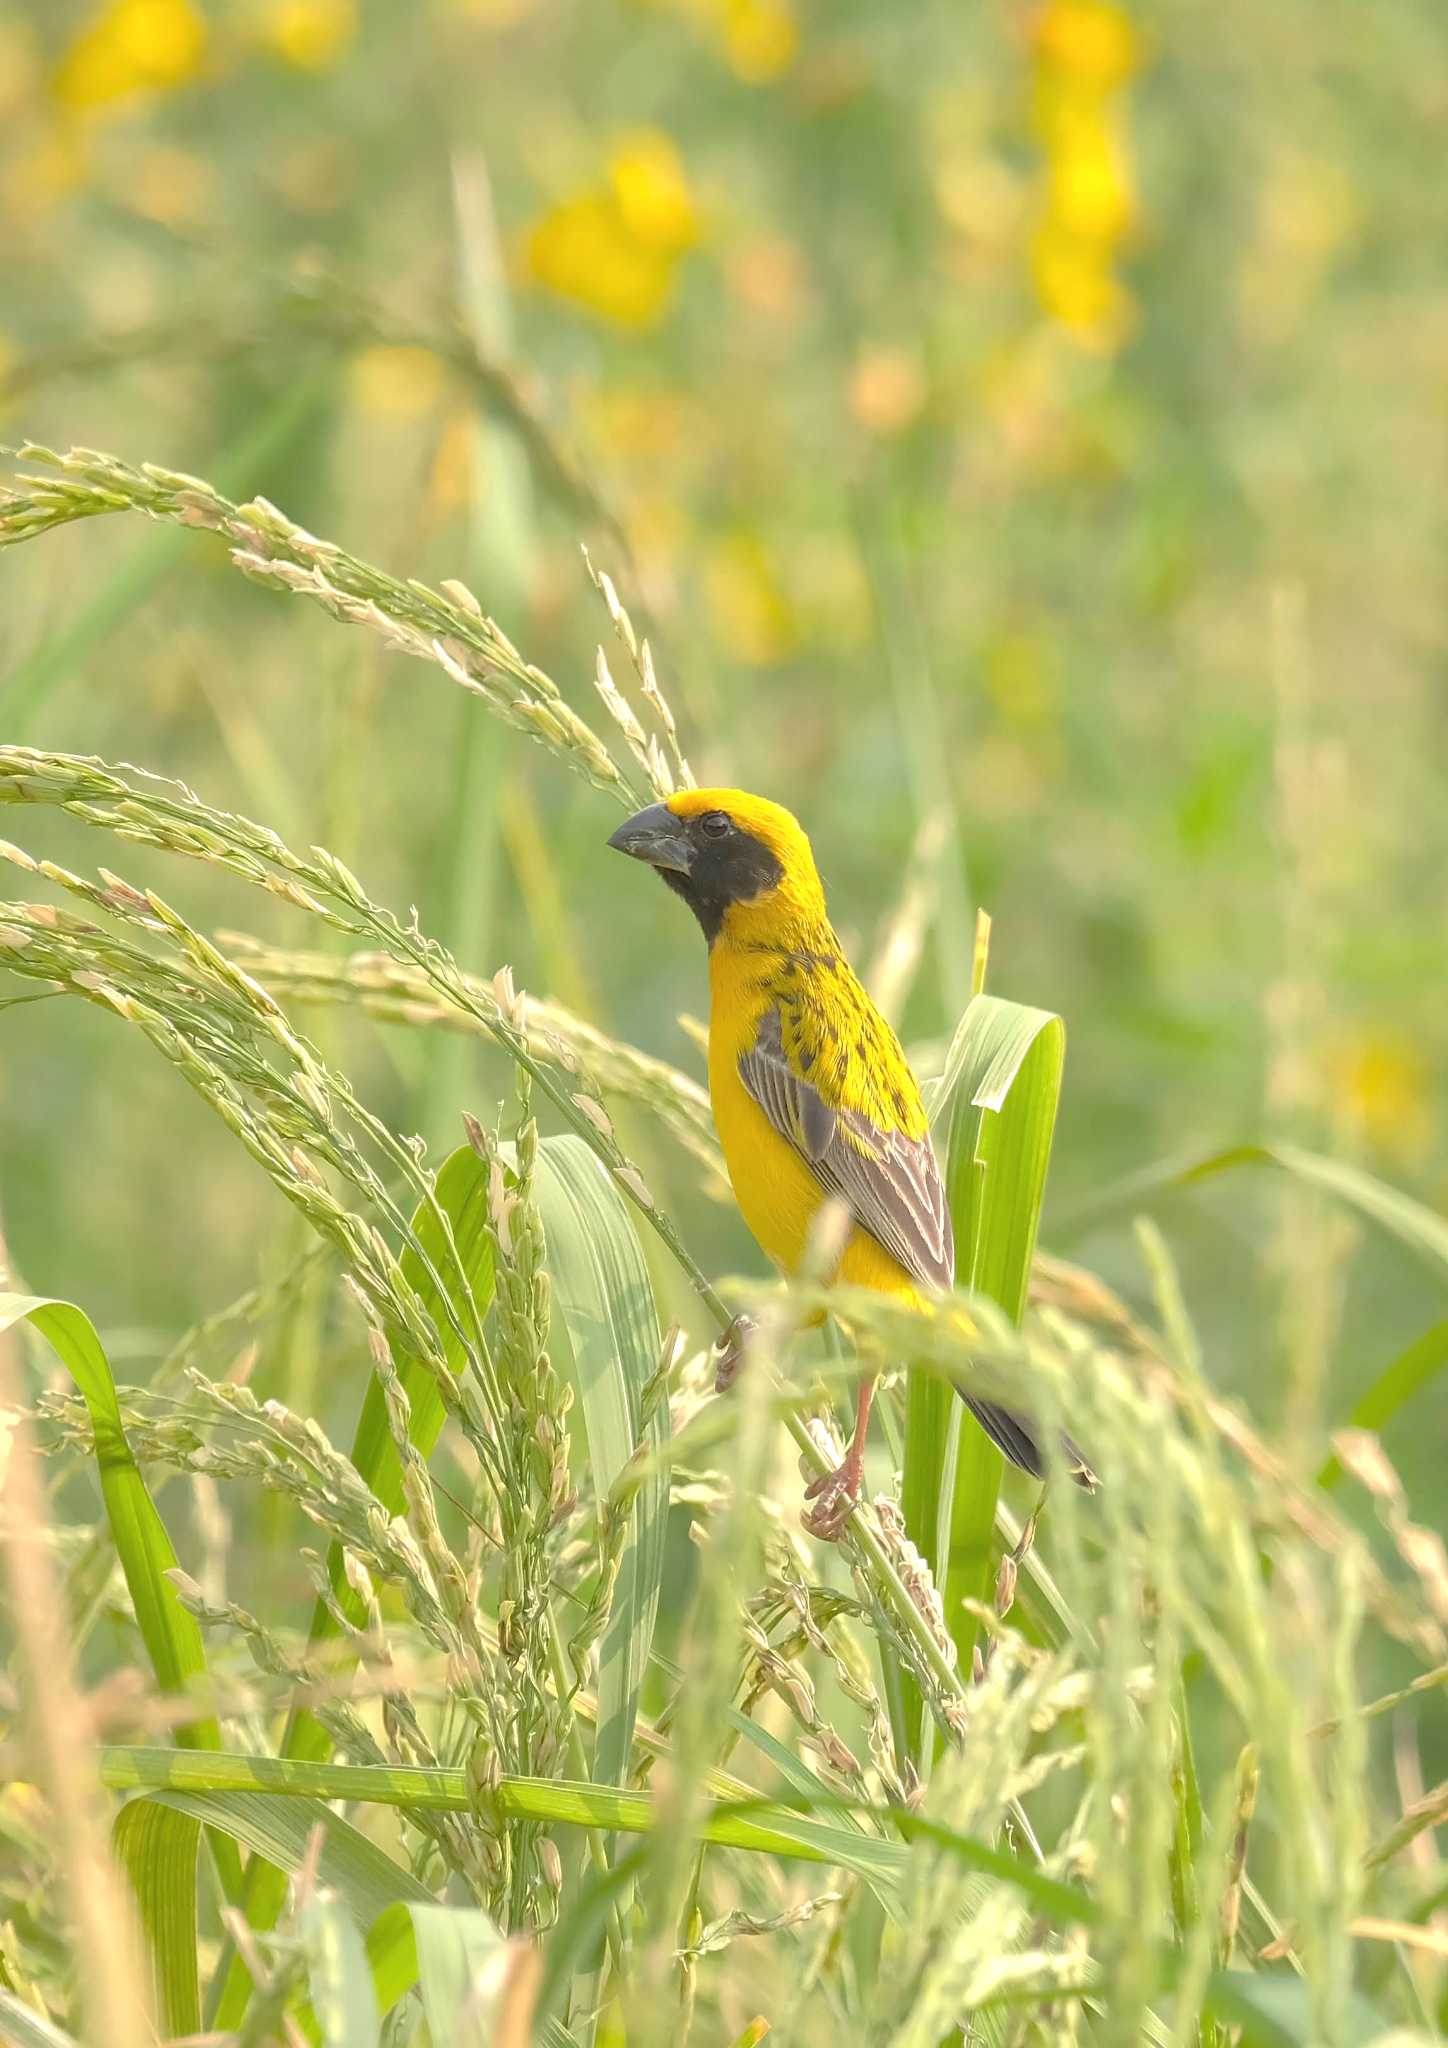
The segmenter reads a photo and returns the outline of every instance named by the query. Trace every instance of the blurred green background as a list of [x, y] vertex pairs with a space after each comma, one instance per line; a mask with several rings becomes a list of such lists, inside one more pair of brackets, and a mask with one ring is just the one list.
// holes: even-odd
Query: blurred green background
[[[90, 444], [268, 495], [304, 524], [401, 575], [460, 577], [587, 714], [594, 646], [608, 626], [577, 551], [585, 540], [650, 635], [699, 777], [765, 790], [806, 820], [854, 956], [871, 958], [919, 848], [935, 908], [901, 1023], [925, 1063], [964, 1003], [975, 904], [993, 913], [992, 987], [1063, 1012], [1071, 1042], [1046, 1239], [1140, 1296], [1142, 1272], [1122, 1221], [1074, 1232], [1072, 1212], [1151, 1160], [1266, 1132], [1350, 1158], [1444, 1208], [1448, 489], [1448, 19], [1436, 1], [1326, 0], [879, 6], [858, 0], [111, 0], [0, 0], [0, 439]], [[430, 671], [236, 576], [212, 542], [124, 519], [58, 533], [0, 561], [0, 734], [181, 774], [211, 800], [328, 847], [483, 973], [511, 961], [521, 983], [698, 1072], [678, 1015], [706, 1004], [698, 935], [674, 903], [600, 850], [618, 815]], [[34, 1001], [0, 1015], [0, 1206], [20, 1282], [81, 1301], [136, 1378], [185, 1326], [286, 1262], [299, 1228], [230, 1138], [131, 1033], [85, 1005]], [[1322, 1431], [1443, 1306], [1409, 1255], [1259, 1175], [1175, 1198], [1162, 1211], [1216, 1380], [1316, 1457]], [[312, 1021], [393, 1123], [451, 1147], [463, 1105], [494, 1103], [508, 1082], [472, 1042], [410, 1037], [332, 1014]], [[710, 1270], [759, 1268], [738, 1222], [697, 1193], [697, 1173], [636, 1127], [628, 1135]], [[352, 1379], [325, 1380], [331, 1333], [287, 1325], [259, 1379], [351, 1416]], [[125, 865], [214, 927], [257, 930], [268, 905], [140, 855]], [[563, 489], [488, 402], [504, 363], [588, 487]], [[1448, 1462], [1448, 1405], [1420, 1403], [1387, 1442], [1421, 1500]], [[88, 871], [116, 851], [39, 814], [18, 837]], [[294, 946], [316, 938], [279, 912], [267, 932]]]

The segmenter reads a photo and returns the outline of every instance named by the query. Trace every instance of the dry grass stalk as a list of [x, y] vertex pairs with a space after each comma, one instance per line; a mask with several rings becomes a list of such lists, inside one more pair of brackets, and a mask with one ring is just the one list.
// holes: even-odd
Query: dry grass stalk
[[[57, 452], [29, 443], [19, 450], [21, 460], [50, 465], [59, 475], [23, 475], [19, 490], [0, 494], [0, 547], [13, 545], [76, 520], [130, 509], [171, 524], [214, 532], [225, 541], [234, 565], [253, 579], [311, 600], [342, 622], [360, 625], [377, 634], [391, 650], [438, 666], [461, 687], [483, 700], [496, 717], [561, 757], [576, 771], [630, 810], [643, 801], [641, 787], [624, 774], [605, 743], [570, 706], [553, 680], [525, 658], [464, 585], [450, 579], [437, 591], [416, 581], [400, 582], [296, 524], [263, 498], [238, 506], [201, 479], [146, 464], [138, 468], [92, 449]], [[607, 704], [621, 735], [645, 774], [644, 788], [662, 798], [675, 784], [662, 753], [636, 747], [637, 722], [618, 692]]]
[[76, 1682], [66, 1622], [67, 1606], [54, 1566], [49, 1515], [29, 1427], [18, 1412], [23, 1398], [16, 1347], [11, 1333], [0, 1333], [0, 1406], [9, 1440], [0, 1541], [12, 1620], [21, 1664], [20, 1702], [28, 1773], [44, 1793], [53, 1825], [54, 1861], [66, 1892], [83, 2015], [89, 2039], [123, 2048], [148, 2048], [152, 2040], [130, 1902], [109, 1852], [109, 1802], [96, 1775], [92, 1719]]

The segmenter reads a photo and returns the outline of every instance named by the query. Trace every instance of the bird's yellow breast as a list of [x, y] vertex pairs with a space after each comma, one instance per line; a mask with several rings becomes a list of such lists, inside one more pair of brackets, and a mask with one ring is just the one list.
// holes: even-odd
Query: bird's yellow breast
[[[774, 1127], [743, 1083], [739, 1068], [739, 1057], [754, 1045], [761, 1020], [775, 1000], [773, 964], [769, 955], [719, 945], [710, 954], [711, 1002], [709, 1045], [709, 1082], [714, 1119], [736, 1201], [749, 1229], [769, 1258], [787, 1274], [798, 1269], [825, 1192], [803, 1158]], [[916, 1295], [915, 1283], [893, 1257], [863, 1230], [853, 1231], [837, 1268], [837, 1277], [851, 1284]]]

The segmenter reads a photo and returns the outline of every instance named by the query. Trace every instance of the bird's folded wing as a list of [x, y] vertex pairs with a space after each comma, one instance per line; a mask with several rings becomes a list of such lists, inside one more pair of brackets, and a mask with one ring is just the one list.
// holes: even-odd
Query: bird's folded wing
[[953, 1234], [938, 1166], [928, 1133], [918, 1137], [883, 1129], [860, 1110], [831, 1105], [817, 1087], [794, 1069], [784, 1049], [780, 1012], [772, 1008], [762, 1021], [755, 1044], [738, 1059], [744, 1085], [774, 1127], [805, 1161], [827, 1194], [843, 1199], [855, 1219], [921, 1286], [949, 1289], [954, 1277]]

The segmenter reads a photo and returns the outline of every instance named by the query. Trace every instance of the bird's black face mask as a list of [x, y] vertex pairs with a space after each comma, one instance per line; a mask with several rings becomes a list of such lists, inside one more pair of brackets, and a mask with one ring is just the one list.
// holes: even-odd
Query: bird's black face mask
[[656, 803], [637, 813], [608, 838], [608, 846], [654, 867], [669, 886], [690, 906], [711, 946], [722, 926], [725, 913], [732, 903], [753, 900], [779, 885], [784, 873], [778, 857], [756, 837], [741, 828], [727, 812], [716, 809], [691, 818], [678, 817], [666, 804]]

